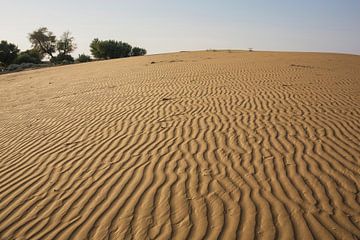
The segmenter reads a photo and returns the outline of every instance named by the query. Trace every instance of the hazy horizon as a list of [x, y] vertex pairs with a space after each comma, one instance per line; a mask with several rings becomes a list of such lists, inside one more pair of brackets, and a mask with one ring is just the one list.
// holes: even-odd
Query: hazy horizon
[[64, 0], [61, 5], [43, 0], [35, 1], [15, 0], [11, 2], [0, 0], [3, 9], [0, 19], [0, 40], [5, 40], [17, 44], [22, 51], [31, 47], [27, 37], [29, 33], [44, 25], [58, 36], [68, 29], [75, 38], [78, 48], [72, 55], [76, 56], [81, 53], [90, 54], [89, 45], [93, 38], [119, 40], [127, 42], [133, 46], [138, 46], [147, 49], [149, 54], [190, 50], [219, 49], [246, 49], [251, 47], [256, 50], [275, 51], [302, 51], [331, 52], [360, 54], [360, 1], [350, 0], [346, 2], [330, 0], [291, 2], [283, 0], [273, 1], [258, 0], [252, 1], [201, 1], [193, 2], [188, 0], [173, 2], [160, 0], [156, 1], [123, 1], [119, 2], [112, 0], [106, 2], [96, 1], [72, 1]]

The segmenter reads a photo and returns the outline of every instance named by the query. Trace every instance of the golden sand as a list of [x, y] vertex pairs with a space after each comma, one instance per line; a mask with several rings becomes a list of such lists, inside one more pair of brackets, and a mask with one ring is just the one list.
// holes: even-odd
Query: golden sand
[[0, 239], [256, 239], [360, 239], [360, 56], [335, 54], [220, 51], [185, 52], [88, 63], [9, 74], [0, 76]]

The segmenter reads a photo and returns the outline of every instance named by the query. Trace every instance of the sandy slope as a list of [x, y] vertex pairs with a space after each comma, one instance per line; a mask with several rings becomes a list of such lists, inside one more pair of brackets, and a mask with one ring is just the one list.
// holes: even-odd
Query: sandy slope
[[233, 239], [360, 239], [360, 56], [329, 54], [297, 53], [224, 52], [189, 52], [98, 62], [31, 71], [0, 76], [0, 239]]

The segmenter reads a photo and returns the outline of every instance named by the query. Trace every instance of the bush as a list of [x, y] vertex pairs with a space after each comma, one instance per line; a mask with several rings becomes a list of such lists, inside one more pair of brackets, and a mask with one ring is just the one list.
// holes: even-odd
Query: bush
[[30, 68], [35, 68], [48, 67], [52, 66], [52, 64], [40, 63], [42, 64], [27, 63], [24, 63], [20, 64], [10, 64], [9, 66], [2, 70], [2, 71], [7, 72], [19, 71], [24, 70]]
[[90, 45], [90, 49], [92, 54], [95, 58], [102, 59], [110, 59], [128, 57], [130, 56], [132, 48], [128, 43], [119, 41], [112, 40], [108, 40], [102, 41], [98, 39], [94, 39]]
[[37, 63], [34, 61], [37, 61], [30, 56], [26, 54], [20, 54], [15, 60], [15, 62], [14, 60], [15, 64], [28, 63]]
[[147, 51], [145, 49], [137, 47], [134, 47], [133, 49], [132, 47], [131, 56], [141, 56], [146, 55]]
[[20, 51], [16, 45], [3, 40], [3, 41], [0, 42], [0, 65], [2, 65], [6, 66], [12, 63], [16, 59], [17, 55], [19, 52]]
[[21, 64], [10, 64], [6, 69], [6, 71], [18, 71], [23, 70], [28, 68], [32, 68], [37, 66], [37, 64], [29, 63], [23, 63]]
[[39, 52], [34, 49], [32, 49], [20, 53], [17, 57], [14, 62], [17, 64], [26, 63], [32, 63], [37, 64], [41, 63], [42, 56]]
[[50, 62], [57, 64], [69, 64], [74, 63], [74, 59], [71, 55], [65, 54], [59, 54], [58, 56], [51, 58]]
[[82, 63], [86, 62], [90, 62], [91, 61], [91, 57], [87, 55], [83, 54], [80, 54], [78, 58], [77, 60], [76, 58], [76, 62]]

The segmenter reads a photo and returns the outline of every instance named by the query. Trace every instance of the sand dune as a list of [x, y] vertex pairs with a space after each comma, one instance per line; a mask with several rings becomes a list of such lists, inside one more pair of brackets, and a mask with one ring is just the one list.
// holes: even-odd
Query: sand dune
[[204, 52], [185, 52], [89, 63], [0, 75], [0, 239], [360, 239], [360, 57], [336, 54], [208, 51]]

